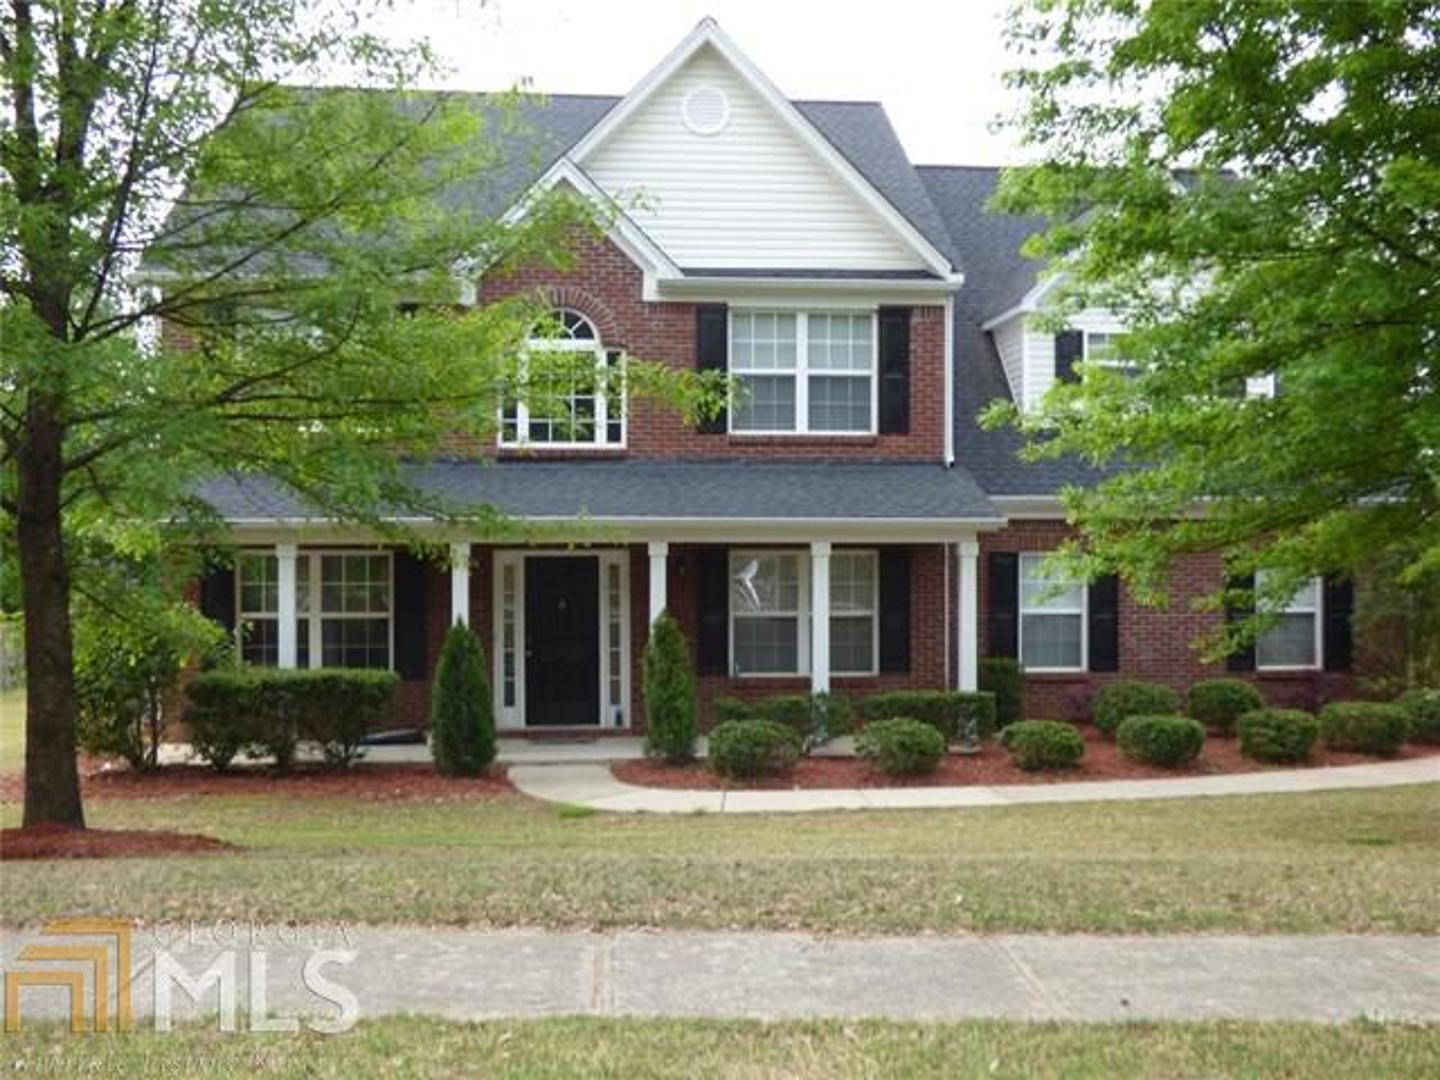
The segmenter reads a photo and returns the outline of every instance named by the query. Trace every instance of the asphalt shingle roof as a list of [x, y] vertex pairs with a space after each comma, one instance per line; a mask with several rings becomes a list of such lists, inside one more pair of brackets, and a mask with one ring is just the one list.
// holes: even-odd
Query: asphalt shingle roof
[[[639, 460], [571, 461], [510, 460], [491, 463], [440, 461], [409, 466], [409, 480], [423, 492], [464, 507], [491, 506], [512, 517], [536, 520], [588, 517], [593, 519], [998, 521], [1001, 516], [968, 471], [935, 463], [695, 461]], [[268, 477], [217, 477], [202, 484], [196, 493], [222, 516], [231, 521], [297, 519], [318, 515], [293, 493]]]

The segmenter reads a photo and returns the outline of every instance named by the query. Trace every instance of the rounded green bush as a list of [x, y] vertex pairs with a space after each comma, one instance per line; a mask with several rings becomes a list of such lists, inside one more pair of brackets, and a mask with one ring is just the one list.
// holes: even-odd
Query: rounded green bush
[[979, 660], [978, 679], [979, 689], [993, 694], [995, 701], [995, 724], [998, 731], [1022, 719], [1024, 711], [1024, 671], [1018, 659], [1007, 657], [986, 657]]
[[1401, 705], [1364, 701], [1333, 702], [1321, 709], [1319, 718], [1321, 738], [1332, 749], [1385, 757], [1397, 755], [1410, 733], [1410, 717]]
[[1073, 768], [1078, 764], [1085, 751], [1084, 739], [1074, 725], [1058, 721], [1032, 720], [1017, 722], [1005, 728], [1000, 737], [1001, 744], [1007, 751], [1013, 764], [1025, 771], [1056, 770]]
[[1289, 763], [1303, 761], [1308, 757], [1319, 734], [1319, 725], [1315, 717], [1305, 711], [1290, 709], [1261, 709], [1244, 714], [1238, 721], [1241, 754], [1256, 761], [1271, 763]]
[[1204, 726], [1194, 719], [1177, 715], [1128, 716], [1117, 729], [1116, 740], [1121, 752], [1131, 759], [1163, 767], [1176, 767], [1190, 764], [1198, 757], [1204, 746], [1206, 737]]
[[934, 773], [945, 753], [946, 740], [932, 725], [910, 719], [896, 718], [870, 722], [857, 734], [855, 744], [857, 753], [882, 772], [892, 776]]
[[1417, 689], [1406, 692], [1397, 702], [1408, 714], [1411, 724], [1409, 737], [1412, 742], [1436, 744], [1440, 744], [1440, 690], [1432, 689]]
[[1095, 694], [1092, 708], [1094, 725], [1106, 734], [1115, 734], [1123, 720], [1133, 716], [1174, 715], [1180, 712], [1179, 694], [1167, 685], [1136, 681], [1121, 680], [1102, 685]]
[[1240, 716], [1265, 708], [1265, 703], [1260, 693], [1252, 684], [1236, 679], [1221, 678], [1201, 681], [1191, 686], [1188, 697], [1189, 715], [1213, 732], [1228, 735], [1234, 733]]
[[725, 721], [715, 727], [709, 735], [709, 760], [711, 768], [719, 775], [734, 778], [748, 778], [771, 775], [785, 775], [791, 771], [801, 752], [802, 737], [791, 728], [769, 720]]

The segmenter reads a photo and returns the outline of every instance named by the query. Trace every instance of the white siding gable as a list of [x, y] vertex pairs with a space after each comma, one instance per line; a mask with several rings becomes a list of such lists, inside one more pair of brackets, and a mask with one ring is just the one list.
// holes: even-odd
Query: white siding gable
[[[1055, 383], [1054, 334], [1037, 329], [1028, 314], [1018, 314], [993, 327], [991, 333], [1014, 400], [1026, 411], [1037, 407]], [[1123, 332], [1123, 323], [1114, 313], [1099, 309], [1086, 309], [1069, 319], [1070, 325], [1079, 330], [1101, 333]]]
[[[581, 163], [600, 187], [621, 201], [637, 224], [682, 268], [727, 268], [901, 270], [925, 269], [918, 254], [824, 161], [793, 132], [769, 105], [713, 47], [699, 48]], [[718, 88], [729, 102], [728, 123], [716, 134], [699, 135], [687, 126], [682, 114], [687, 94], [700, 87]]]

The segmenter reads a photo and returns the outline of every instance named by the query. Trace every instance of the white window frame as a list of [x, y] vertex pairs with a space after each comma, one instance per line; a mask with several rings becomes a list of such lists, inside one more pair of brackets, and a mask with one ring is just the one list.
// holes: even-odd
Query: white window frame
[[[593, 353], [596, 374], [594, 438], [583, 442], [574, 439], [533, 441], [530, 436], [530, 408], [523, 394], [516, 395], [515, 437], [506, 437], [506, 402], [502, 398], [498, 412], [498, 445], [505, 448], [584, 450], [624, 450], [628, 440], [628, 414], [624, 372], [627, 358], [623, 350], [606, 347], [594, 322], [582, 313], [570, 308], [558, 308], [551, 315], [560, 318], [570, 314], [588, 325], [593, 335], [589, 338], [554, 337], [534, 338], [526, 342], [527, 351], [582, 354]], [[620, 437], [618, 442], [608, 441], [611, 399], [606, 391], [610, 355], [615, 355], [620, 373], [619, 412]], [[525, 367], [523, 360], [518, 367], [523, 381]]]
[[[739, 379], [746, 377], [771, 377], [792, 375], [796, 381], [795, 404], [795, 427], [791, 429], [740, 429], [735, 426], [736, 407], [727, 410], [727, 430], [732, 436], [830, 438], [875, 436], [878, 432], [879, 343], [878, 338], [878, 311], [875, 307], [849, 308], [838, 306], [814, 305], [805, 308], [751, 307], [730, 308], [727, 318], [727, 373]], [[851, 369], [815, 368], [810, 367], [808, 324], [811, 315], [865, 316], [869, 319], [871, 334], [871, 365], [867, 375]], [[734, 357], [734, 317], [738, 314], [749, 316], [761, 315], [792, 316], [796, 319], [796, 357], [794, 370], [771, 368], [747, 368], [737, 366]], [[809, 423], [809, 383], [811, 376], [868, 378], [870, 385], [870, 423], [866, 429], [837, 430], [811, 429]]]
[[[370, 620], [385, 617], [387, 625], [387, 668], [354, 670], [395, 670], [395, 595], [394, 552], [389, 550], [378, 551], [352, 548], [334, 548], [312, 549], [306, 548], [297, 554], [297, 580], [296, 619], [307, 621], [308, 668], [323, 668], [322, 624], [324, 620]], [[326, 612], [321, 603], [321, 562], [324, 556], [383, 557], [387, 563], [389, 610], [383, 613], [371, 612]], [[241, 595], [242, 578], [237, 558], [234, 586], [236, 611], [235, 643], [238, 651], [243, 647], [243, 624], [258, 617], [278, 621], [278, 613], [242, 612]], [[276, 551], [268, 548], [246, 548], [239, 555], [277, 558]], [[298, 584], [300, 577], [298, 566], [302, 561], [306, 565], [307, 587], [304, 597], [300, 595]]]
[[1082, 331], [1083, 342], [1082, 359], [1086, 363], [1114, 370], [1139, 372], [1139, 364], [1124, 357], [1095, 358], [1092, 353], [1091, 339], [1097, 337], [1105, 338], [1108, 342], [1124, 335], [1125, 331], [1116, 329], [1087, 329]]
[[[1076, 582], [1080, 595], [1079, 609], [1026, 608], [1024, 595], [1025, 567], [1026, 562], [1042, 562], [1052, 556], [1054, 552], [1021, 552], [1019, 556], [1017, 570], [1017, 654], [1027, 673], [1043, 674], [1050, 673], [1072, 673], [1088, 671], [1088, 615], [1089, 591], [1084, 582]], [[1078, 615], [1080, 620], [1080, 657], [1078, 666], [1044, 667], [1035, 667], [1024, 663], [1024, 626], [1026, 613], [1036, 615]]]
[[[745, 679], [785, 679], [808, 676], [813, 669], [813, 619], [812, 560], [805, 548], [731, 548], [727, 564], [727, 590], [732, 586], [735, 568], [754, 558], [774, 556], [795, 556], [798, 560], [798, 608], [794, 613], [797, 623], [797, 670], [782, 672], [747, 672], [737, 670], [735, 662], [735, 627], [737, 619], [789, 617], [790, 611], [739, 613], [728, 599], [727, 644], [731, 677]], [[879, 675], [880, 592], [878, 550], [869, 548], [843, 548], [832, 552], [830, 565], [833, 585], [834, 560], [836, 556], [866, 556], [872, 563], [872, 599], [869, 614], [872, 624], [872, 666], [866, 670], [844, 670], [832, 667], [831, 676], [842, 678], [864, 678]], [[836, 615], [832, 604], [831, 615], [831, 636]], [[862, 613], [851, 613], [840, 617], [859, 618]]]
[[[1271, 629], [1263, 630], [1255, 639], [1255, 658], [1257, 671], [1285, 672], [1290, 671], [1304, 672], [1321, 670], [1323, 666], [1323, 632], [1324, 586], [1323, 578], [1317, 576], [1310, 580], [1314, 598], [1313, 606], [1297, 606], [1295, 599], [1303, 589], [1298, 590], [1284, 605], [1266, 609], [1271, 613], [1278, 615], [1311, 615], [1313, 624], [1313, 662], [1308, 664], [1263, 664], [1260, 659], [1261, 640]], [[1258, 593], [1267, 570], [1261, 569], [1256, 572], [1255, 586]]]
[[[837, 677], [865, 677], [879, 675], [880, 633], [880, 601], [879, 552], [875, 549], [861, 549], [841, 548], [832, 550], [830, 565], [832, 578], [831, 589], [830, 637], [832, 645], [831, 674]], [[834, 575], [836, 559], [847, 558], [862, 558], [871, 564], [871, 595], [868, 610], [857, 612], [836, 613], [834, 600]], [[834, 627], [837, 619], [869, 617], [871, 623], [871, 666], [863, 670], [844, 669], [834, 666], [833, 647], [835, 638]]]

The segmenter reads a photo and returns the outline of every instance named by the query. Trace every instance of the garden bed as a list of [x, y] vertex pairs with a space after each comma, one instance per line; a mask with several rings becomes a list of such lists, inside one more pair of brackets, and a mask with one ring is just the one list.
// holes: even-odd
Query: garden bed
[[[142, 773], [125, 768], [87, 772], [81, 780], [84, 798], [142, 799], [224, 795], [356, 798], [378, 801], [442, 801], [492, 796], [514, 792], [503, 768], [496, 768], [488, 775], [476, 777], [441, 776], [428, 764], [357, 764], [347, 769], [307, 764], [297, 765], [284, 775], [267, 766], [235, 766], [223, 773], [199, 765], [173, 765]], [[22, 777], [12, 775], [0, 777], [0, 801], [17, 802], [22, 798]]]
[[[1163, 778], [1228, 774], [1375, 763], [1378, 759], [1361, 754], [1336, 752], [1317, 745], [1309, 762], [1302, 765], [1266, 765], [1241, 756], [1237, 738], [1210, 736], [1199, 760], [1191, 766], [1175, 769], [1157, 767], [1133, 761], [1121, 755], [1113, 741], [1093, 730], [1084, 731], [1086, 753], [1077, 769], [1051, 772], [1027, 772], [1012, 766], [1005, 751], [994, 741], [987, 741], [976, 755], [947, 754], [934, 774], [913, 777], [891, 777], [873, 770], [865, 760], [848, 757], [813, 757], [800, 760], [790, 776], [731, 781], [716, 775], [702, 762], [678, 767], [647, 759], [612, 764], [612, 772], [619, 781], [640, 786], [677, 789], [724, 789], [747, 788], [776, 790], [933, 786], [979, 786]], [[1406, 746], [1399, 759], [1440, 755], [1440, 747]]]
[[175, 855], [217, 854], [242, 850], [231, 844], [208, 836], [164, 830], [119, 830], [79, 829], [53, 824], [0, 830], [0, 861], [47, 859], [139, 857]]

